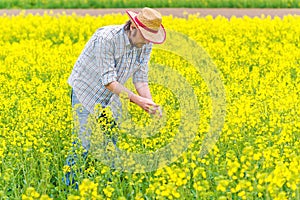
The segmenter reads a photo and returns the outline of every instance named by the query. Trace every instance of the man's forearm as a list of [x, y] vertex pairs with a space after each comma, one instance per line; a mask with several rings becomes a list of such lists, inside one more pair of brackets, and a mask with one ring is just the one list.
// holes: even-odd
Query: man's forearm
[[140, 96], [141, 96], [145, 98], [153, 100], [152, 99], [152, 98], [149, 87], [147, 82], [138, 82], [140, 83], [136, 83], [135, 86], [136, 90]]
[[119, 82], [115, 81], [113, 82], [112, 82], [105, 86], [108, 89], [112, 92], [120, 96], [122, 94], [127, 95], [124, 97], [128, 97], [130, 101], [135, 102], [139, 101], [138, 100], [138, 96], [121, 84]]
[[130, 101], [136, 104], [146, 111], [147, 112], [154, 115], [159, 108], [159, 106], [157, 105], [152, 101], [150, 93], [149, 88], [147, 89], [148, 86], [146, 86], [146, 90], [141, 88], [141, 92], [139, 89], [140, 94], [145, 96], [140, 96], [135, 94], [131, 91], [118, 82], [116, 81], [112, 82], [105, 86], [105, 87], [114, 93], [120, 96], [123, 94], [127, 95], [124, 97], [128, 97]]

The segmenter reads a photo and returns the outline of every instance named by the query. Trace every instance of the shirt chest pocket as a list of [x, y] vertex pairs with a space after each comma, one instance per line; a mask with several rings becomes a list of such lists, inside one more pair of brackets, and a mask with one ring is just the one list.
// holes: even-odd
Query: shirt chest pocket
[[141, 53], [136, 51], [133, 51], [127, 55], [127, 58], [125, 62], [126, 63], [126, 67], [128, 70], [128, 71], [131, 75], [135, 72], [140, 69], [141, 65], [143, 64], [143, 60], [144, 60], [142, 56], [141, 57]]
[[122, 62], [117, 63], [116, 68], [117, 74], [117, 78], [119, 82], [123, 83], [127, 81], [133, 74], [141, 68], [142, 64], [141, 60], [137, 59], [130, 58], [126, 57], [125, 57], [120, 61]]
[[139, 68], [141, 68], [143, 63], [137, 60], [133, 63], [132, 70], [132, 74], [139, 70], [141, 69]]

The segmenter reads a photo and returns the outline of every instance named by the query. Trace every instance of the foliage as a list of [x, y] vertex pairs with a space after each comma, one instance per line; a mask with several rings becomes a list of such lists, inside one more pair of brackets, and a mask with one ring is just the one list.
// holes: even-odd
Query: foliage
[[299, 8], [300, 4], [298, 0], [179, 0], [159, 0], [161, 1], [153, 0], [146, 0], [142, 1], [138, 0], [87, 0], [24, 0], [1, 0], [0, 4], [0, 8], [20, 8], [24, 9], [35, 8], [138, 8], [147, 6], [157, 8], [162, 7], [169, 8], [167, 7], [174, 8], [182, 7], [191, 8], [255, 8]]
[[[70, 100], [70, 88], [67, 84], [67, 79], [77, 58], [87, 40], [98, 27], [110, 24], [122, 24], [128, 19], [126, 15], [108, 15], [96, 17], [89, 16], [63, 15], [54, 16], [46, 12], [43, 16], [24, 15], [0, 17], [0, 47], [0, 94], [0, 196], [4, 199], [104, 199], [204, 199], [210, 197], [214, 199], [300, 199], [300, 193], [300, 145], [299, 138], [300, 128], [299, 109], [300, 75], [300, 37], [299, 17], [286, 16], [282, 19], [265, 16], [253, 18], [248, 17], [227, 19], [220, 16], [216, 18], [209, 16], [203, 18], [193, 15], [188, 15], [184, 18], [175, 18], [168, 16], [163, 17], [164, 27], [188, 35], [206, 50], [220, 70], [225, 85], [227, 106], [225, 124], [219, 139], [212, 151], [203, 158], [199, 157], [199, 149], [201, 142], [209, 127], [209, 119], [211, 112], [210, 95], [201, 77], [194, 74], [191, 65], [182, 58], [169, 52], [155, 50], [151, 57], [151, 62], [166, 65], [180, 72], [192, 86], [197, 96], [200, 109], [201, 122], [194, 141], [187, 151], [177, 160], [169, 165], [156, 171], [144, 173], [129, 173], [111, 169], [100, 161], [89, 156], [87, 160], [79, 159], [74, 168], [79, 186], [79, 190], [64, 185], [62, 178], [71, 169], [64, 164], [68, 154], [75, 150], [79, 155], [83, 150], [71, 144], [77, 138], [72, 134], [73, 122]], [[170, 131], [176, 129], [181, 111], [178, 101], [170, 91], [155, 84], [150, 84], [154, 99], [162, 105], [169, 114], [167, 129], [151, 139], [137, 140], [125, 133], [120, 133], [119, 147], [130, 152], [152, 151], [163, 146], [170, 141], [176, 132]], [[144, 124], [153, 119], [131, 104], [129, 109], [137, 123], [142, 119]]]

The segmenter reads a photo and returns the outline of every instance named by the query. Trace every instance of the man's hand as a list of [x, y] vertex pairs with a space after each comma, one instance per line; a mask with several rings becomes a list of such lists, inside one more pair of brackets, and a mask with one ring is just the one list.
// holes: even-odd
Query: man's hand
[[157, 115], [161, 116], [161, 111], [160, 106], [155, 103], [150, 99], [146, 98], [136, 95], [134, 95], [131, 100], [139, 106], [144, 110], [150, 114], [159, 114]]
[[131, 91], [116, 81], [115, 81], [105, 86], [108, 89], [119, 96], [123, 93], [125, 93], [131, 101], [139, 106], [144, 110], [150, 114], [159, 114], [160, 118], [161, 116], [161, 110], [159, 106], [152, 101], [148, 85], [142, 89], [137, 91], [142, 93], [143, 94], [147, 96], [145, 97], [143, 97], [135, 94]]
[[135, 86], [136, 90], [140, 96], [149, 100], [153, 103], [151, 104], [150, 102], [150, 109], [148, 112], [146, 108], [146, 110], [141, 106], [145, 111], [151, 114], [154, 114], [160, 116], [158, 117], [162, 117], [162, 111], [159, 105], [155, 104], [152, 100], [152, 98], [149, 87], [147, 82], [138, 82], [134, 84], [136, 85]]

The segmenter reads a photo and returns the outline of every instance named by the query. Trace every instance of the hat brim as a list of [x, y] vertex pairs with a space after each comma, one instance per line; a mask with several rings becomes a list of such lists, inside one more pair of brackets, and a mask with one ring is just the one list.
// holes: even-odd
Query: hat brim
[[135, 19], [135, 15], [136, 17], [138, 13], [132, 11], [126, 10], [126, 12], [131, 19], [135, 24], [137, 28], [141, 31], [142, 36], [147, 40], [155, 44], [160, 44], [164, 42], [166, 38], [166, 32], [162, 24], [160, 26], [157, 33], [153, 33], [149, 31], [148, 31], [142, 27], [138, 25], [138, 24]]

